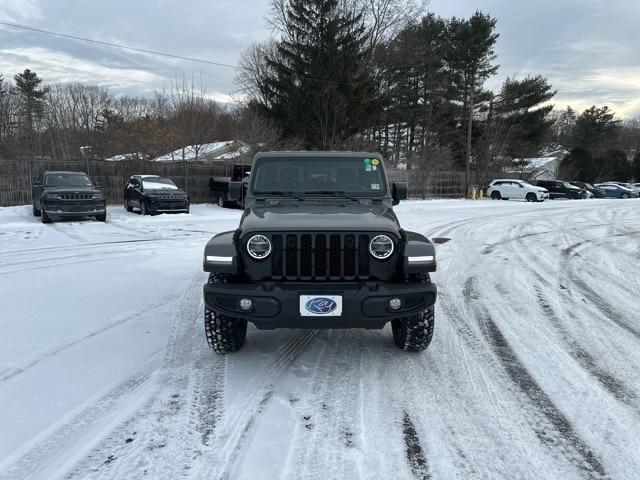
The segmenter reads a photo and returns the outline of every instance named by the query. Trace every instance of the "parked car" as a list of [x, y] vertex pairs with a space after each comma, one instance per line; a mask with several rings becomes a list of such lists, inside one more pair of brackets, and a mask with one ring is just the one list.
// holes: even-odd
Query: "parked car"
[[544, 188], [534, 186], [524, 181], [515, 179], [496, 179], [491, 182], [487, 190], [487, 196], [495, 200], [501, 199], [505, 200], [514, 199], [521, 199], [530, 202], [534, 202], [543, 201], [548, 198], [548, 191]]
[[585, 199], [589, 197], [587, 190], [571, 185], [569, 182], [557, 180], [539, 180], [536, 184], [540, 187], [546, 188], [548, 190], [550, 199]]
[[56, 219], [79, 217], [94, 217], [99, 221], [106, 221], [106, 200], [104, 195], [86, 173], [82, 172], [52, 171], [47, 171], [32, 185], [32, 201], [33, 215], [41, 218], [42, 223], [51, 223]]
[[[436, 270], [436, 253], [433, 243], [421, 234], [403, 230], [391, 207], [407, 197], [407, 183], [388, 182], [382, 158], [379, 154], [348, 152], [264, 152], [256, 155], [246, 196], [247, 207], [238, 227], [216, 235], [207, 243], [204, 253], [204, 270], [210, 274], [204, 289], [204, 323], [206, 339], [213, 350], [221, 354], [237, 352], [245, 342], [248, 321], [260, 329], [295, 328], [305, 329], [350, 328], [383, 329], [389, 322], [396, 346], [405, 351], [423, 351], [430, 344], [434, 330], [434, 306], [437, 291], [429, 275]], [[241, 182], [232, 182], [230, 186], [230, 199], [239, 199], [243, 189]]]
[[633, 191], [640, 194], [640, 184], [635, 184], [624, 182], [611, 181], [609, 182], [604, 182], [602, 183], [611, 184], [615, 184]]
[[591, 193], [594, 198], [605, 198], [606, 195], [603, 189], [596, 187], [589, 183], [577, 181], [570, 181], [569, 183], [577, 187], [587, 191]]
[[233, 165], [230, 177], [211, 177], [209, 181], [209, 188], [213, 193], [215, 201], [220, 207], [227, 208], [243, 208], [244, 204], [244, 195], [246, 189], [243, 190], [242, 198], [236, 201], [229, 199], [229, 182], [239, 182], [243, 181], [247, 182], [251, 169], [251, 165], [235, 164], [237, 165]]
[[594, 186], [601, 188], [605, 191], [607, 198], [618, 198], [622, 199], [633, 198], [638, 198], [638, 193], [635, 191], [617, 184], [613, 183], [601, 183]]
[[152, 175], [133, 175], [129, 180], [124, 189], [124, 206], [127, 211], [131, 212], [136, 207], [142, 215], [153, 215], [161, 213], [189, 213], [190, 207], [190, 201], [188, 195], [181, 189], [169, 178]]

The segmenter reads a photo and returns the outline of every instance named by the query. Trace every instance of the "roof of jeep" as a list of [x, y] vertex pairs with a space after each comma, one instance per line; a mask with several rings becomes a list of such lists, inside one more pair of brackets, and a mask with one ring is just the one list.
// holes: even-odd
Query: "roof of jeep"
[[321, 158], [350, 157], [376, 157], [382, 159], [382, 155], [378, 153], [368, 152], [342, 151], [270, 151], [266, 152], [260, 152], [255, 155], [255, 159], [262, 158], [286, 157]]

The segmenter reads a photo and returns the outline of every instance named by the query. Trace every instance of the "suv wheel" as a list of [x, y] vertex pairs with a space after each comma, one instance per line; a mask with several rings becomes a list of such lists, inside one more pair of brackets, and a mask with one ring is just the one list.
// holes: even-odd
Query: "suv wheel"
[[132, 207], [129, 202], [125, 197], [124, 202], [124, 207], [128, 213], [133, 211], [133, 207]]
[[535, 193], [534, 193], [531, 192], [526, 195], [526, 201], [529, 202], [537, 202], [537, 197]]
[[217, 204], [222, 208], [227, 208], [228, 203], [223, 195], [224, 194], [219, 194], [217, 198]]
[[43, 205], [41, 212], [41, 220], [43, 224], [47, 224], [52, 223], [52, 220], [46, 212]]
[[100, 214], [95, 217], [97, 221], [104, 222], [106, 222], [107, 215], [106, 212], [101, 214]]
[[[405, 351], [412, 352], [418, 352], [426, 350], [431, 342], [434, 330], [434, 306], [432, 305], [420, 313], [411, 316], [398, 318], [392, 321], [392, 331], [394, 340], [397, 346]], [[428, 274], [419, 275], [413, 276], [410, 281], [420, 283], [430, 283], [431, 281]]]
[[148, 215], [148, 208], [146, 200], [141, 200], [140, 203], [140, 214], [144, 216]]
[[41, 215], [41, 211], [36, 208], [35, 203], [32, 206], [32, 210], [33, 216], [38, 217]]
[[[218, 354], [224, 354], [237, 352], [242, 347], [245, 342], [247, 329], [247, 321], [244, 319], [222, 315], [210, 309], [205, 305], [204, 319], [206, 338], [211, 349]], [[224, 274], [219, 274], [211, 273], [208, 282], [211, 284], [222, 284], [229, 282], [229, 276]]]
[[501, 195], [499, 191], [493, 191], [491, 194], [491, 198], [494, 200], [499, 200], [501, 197]]
[[625, 193], [624, 192], [621, 196], [622, 199], [627, 199], [629, 198], [629, 194]]

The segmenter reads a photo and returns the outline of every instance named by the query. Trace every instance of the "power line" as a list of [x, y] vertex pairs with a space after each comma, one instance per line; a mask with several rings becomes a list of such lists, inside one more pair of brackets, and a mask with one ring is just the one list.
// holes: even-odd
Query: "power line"
[[169, 53], [150, 50], [114, 43], [96, 40], [78, 36], [45, 30], [23, 25], [16, 24], [0, 21], [0, 24], [8, 27], [30, 31], [43, 34], [96, 44], [104, 46], [114, 47], [143, 53], [190, 61], [239, 70], [243, 68], [236, 65], [232, 65], [193, 57], [188, 57]]

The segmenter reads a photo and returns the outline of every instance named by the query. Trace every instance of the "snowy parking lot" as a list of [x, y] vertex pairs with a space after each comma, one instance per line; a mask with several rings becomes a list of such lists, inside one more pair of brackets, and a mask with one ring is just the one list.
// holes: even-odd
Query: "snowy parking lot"
[[27, 206], [0, 209], [0, 479], [174, 479], [178, 478], [285, 479], [525, 479], [640, 478], [640, 201], [631, 199], [531, 203], [488, 201], [407, 201], [395, 209], [403, 226], [438, 240], [436, 331], [432, 345], [424, 354], [406, 354], [394, 346], [390, 330], [292, 330], [258, 331], [250, 327], [246, 345], [237, 355], [217, 356], [208, 349], [203, 331], [202, 286], [207, 278], [201, 266], [204, 243], [215, 233], [236, 228], [241, 212], [208, 205], [193, 205], [191, 214], [142, 217], [113, 205], [106, 224], [90, 221], [40, 224]]

